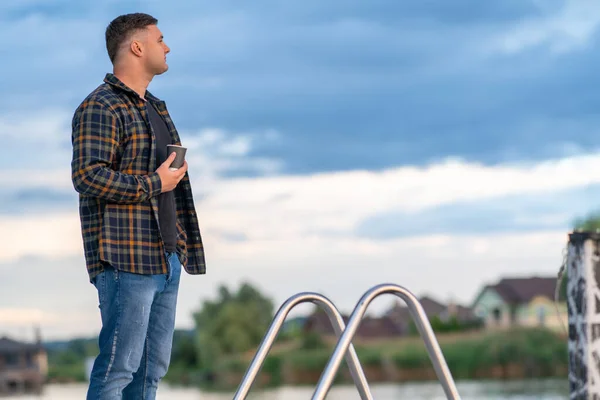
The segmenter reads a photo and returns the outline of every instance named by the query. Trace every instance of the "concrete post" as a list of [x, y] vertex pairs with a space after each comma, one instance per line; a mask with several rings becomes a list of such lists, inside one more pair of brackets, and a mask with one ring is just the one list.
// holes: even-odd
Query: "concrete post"
[[569, 360], [569, 383], [571, 400], [600, 400], [600, 253], [600, 234], [588, 232], [573, 232], [569, 237], [566, 265], [568, 274], [567, 283], [568, 328], [569, 334], [568, 344]]

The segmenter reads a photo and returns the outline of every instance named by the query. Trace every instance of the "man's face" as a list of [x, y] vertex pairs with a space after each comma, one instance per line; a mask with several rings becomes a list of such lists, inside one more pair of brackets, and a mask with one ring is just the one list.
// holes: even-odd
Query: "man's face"
[[147, 27], [147, 34], [144, 46], [144, 53], [143, 58], [147, 71], [154, 75], [160, 75], [168, 70], [168, 66], [166, 60], [166, 54], [170, 52], [170, 48], [164, 42], [162, 33], [156, 25], [151, 25]]

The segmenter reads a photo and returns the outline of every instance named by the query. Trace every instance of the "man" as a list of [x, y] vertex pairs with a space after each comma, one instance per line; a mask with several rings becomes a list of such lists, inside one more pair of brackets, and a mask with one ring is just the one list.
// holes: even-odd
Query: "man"
[[122, 399], [155, 399], [158, 383], [166, 374], [170, 360], [180, 273], [183, 266], [189, 274], [205, 274], [204, 252], [189, 179], [187, 162], [177, 171], [168, 170], [175, 154], [167, 155], [167, 144], [182, 144], [164, 103], [146, 89], [154, 77], [167, 71], [166, 55], [170, 50], [164, 41], [156, 19], [146, 14], [137, 13], [119, 16], [106, 28], [106, 46], [114, 71], [106, 75], [104, 82], [85, 98], [75, 111], [72, 123], [72, 179], [74, 187], [79, 194], [79, 208], [85, 256], [88, 274], [98, 293], [102, 324], [99, 340], [100, 352], [93, 365], [87, 400]]

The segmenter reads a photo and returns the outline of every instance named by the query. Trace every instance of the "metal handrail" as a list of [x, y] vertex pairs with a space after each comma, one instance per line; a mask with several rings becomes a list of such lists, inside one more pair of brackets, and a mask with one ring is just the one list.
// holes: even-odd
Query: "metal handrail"
[[[233, 400], [245, 400], [265, 360], [290, 310], [299, 304], [310, 302], [322, 307], [326, 312], [333, 326], [336, 335], [339, 339], [346, 328], [342, 317], [340, 313], [333, 303], [327, 298], [321, 294], [309, 292], [303, 292], [290, 297], [280, 308], [276, 314], [271, 325], [259, 347], [238, 388]], [[340, 362], [345, 353], [348, 366], [354, 382], [358, 390], [362, 400], [373, 400], [367, 381], [354, 348], [349, 340], [342, 352], [338, 352], [340, 355]]]
[[460, 400], [456, 386], [423, 307], [412, 293], [403, 287], [393, 284], [380, 284], [367, 291], [358, 302], [343, 333], [340, 337], [333, 353], [319, 380], [311, 400], [323, 400], [330, 389], [335, 375], [340, 366], [343, 356], [351, 344], [352, 340], [369, 305], [375, 298], [383, 294], [393, 294], [404, 300], [407, 304], [412, 317], [424, 342], [438, 378], [449, 400]]

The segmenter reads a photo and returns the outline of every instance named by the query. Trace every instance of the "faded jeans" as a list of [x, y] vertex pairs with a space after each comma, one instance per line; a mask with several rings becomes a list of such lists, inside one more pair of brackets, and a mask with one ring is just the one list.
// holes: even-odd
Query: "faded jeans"
[[87, 396], [87, 400], [154, 400], [159, 382], [166, 374], [170, 361], [178, 291], [182, 266], [176, 253], [169, 253], [167, 257], [169, 264], [169, 273], [161, 275], [138, 275], [108, 268], [92, 280], [98, 291], [102, 327], [99, 337], [99, 353], [93, 365]]

